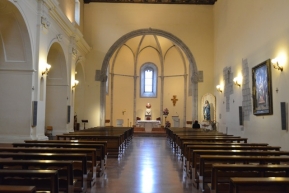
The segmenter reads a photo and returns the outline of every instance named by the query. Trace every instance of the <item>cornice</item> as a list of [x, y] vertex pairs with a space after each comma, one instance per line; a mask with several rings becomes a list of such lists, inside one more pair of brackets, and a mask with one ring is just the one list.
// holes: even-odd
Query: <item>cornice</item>
[[48, 8], [50, 15], [53, 19], [61, 28], [68, 37], [72, 37], [76, 40], [75, 42], [78, 49], [80, 49], [79, 51], [85, 55], [86, 54], [91, 50], [91, 48], [88, 44], [83, 37], [83, 35], [70, 21], [62, 11], [59, 7], [59, 2], [56, 0], [42, 0], [45, 6]]

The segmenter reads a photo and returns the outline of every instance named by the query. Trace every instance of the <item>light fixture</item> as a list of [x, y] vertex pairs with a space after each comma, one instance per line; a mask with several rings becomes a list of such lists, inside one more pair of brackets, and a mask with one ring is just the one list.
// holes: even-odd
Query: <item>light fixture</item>
[[241, 82], [239, 77], [235, 77], [233, 80], [234, 84], [239, 87], [241, 86], [241, 83], [239, 82]]
[[222, 93], [222, 90], [220, 85], [217, 85], [216, 87], [219, 92]]
[[272, 59], [271, 61], [273, 65], [273, 68], [281, 71], [282, 72], [283, 71], [283, 67], [281, 65], [280, 67], [277, 59]]
[[75, 88], [79, 83], [79, 81], [78, 80], [74, 80], [74, 85], [73, 83], [72, 88]]
[[48, 73], [51, 67], [52, 66], [48, 64], [47, 63], [44, 71], [42, 71], [42, 77], [43, 75]]

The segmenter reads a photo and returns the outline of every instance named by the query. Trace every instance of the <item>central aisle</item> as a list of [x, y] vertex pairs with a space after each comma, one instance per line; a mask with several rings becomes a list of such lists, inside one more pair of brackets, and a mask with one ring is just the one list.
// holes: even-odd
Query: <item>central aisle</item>
[[128, 147], [121, 158], [109, 158], [107, 164], [105, 175], [96, 179], [96, 184], [91, 188], [91, 193], [196, 193], [197, 191], [192, 185], [191, 180], [186, 177], [182, 169], [182, 163], [172, 150], [165, 137], [134, 137], [131, 144]]

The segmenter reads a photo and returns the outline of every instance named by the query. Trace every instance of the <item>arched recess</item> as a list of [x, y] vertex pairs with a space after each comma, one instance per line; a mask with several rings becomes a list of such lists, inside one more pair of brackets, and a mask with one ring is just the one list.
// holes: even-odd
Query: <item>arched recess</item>
[[85, 76], [83, 66], [81, 62], [79, 62], [76, 64], [75, 71], [75, 80], [78, 80], [79, 82], [77, 86], [73, 89], [74, 93], [74, 115], [77, 115], [77, 122], [81, 124], [81, 120], [86, 119], [84, 116], [85, 109], [85, 100], [83, 100], [85, 97]]
[[28, 138], [31, 133], [31, 118], [32, 104], [33, 96], [32, 83], [35, 70], [33, 69], [32, 50], [31, 40], [26, 22], [24, 16], [16, 6], [11, 2], [5, 0], [1, 0], [0, 3], [0, 83], [0, 90], [1, 94], [0, 101], [0, 141], [3, 142], [7, 140], [22, 140], [23, 137]]
[[47, 59], [47, 63], [51, 65], [51, 68], [47, 76], [46, 85], [46, 105], [45, 122], [45, 126], [53, 126], [53, 133], [58, 134], [56, 133], [61, 133], [66, 132], [67, 122], [67, 118], [68, 100], [67, 93], [68, 89], [70, 89], [68, 81], [68, 76], [67, 72], [66, 61], [63, 49], [59, 43], [55, 42], [51, 46], [48, 53]]
[[101, 79], [100, 102], [100, 125], [104, 127], [105, 121], [105, 111], [106, 99], [105, 97], [106, 93], [106, 89], [107, 73], [106, 73], [109, 62], [114, 53], [127, 41], [132, 38], [139, 36], [146, 35], [155, 35], [160, 36], [166, 38], [170, 40], [183, 51], [185, 55], [188, 60], [190, 67], [192, 70], [191, 74], [192, 90], [192, 120], [197, 119], [198, 117], [198, 72], [195, 60], [191, 52], [187, 46], [177, 37], [170, 33], [162, 30], [149, 28], [147, 29], [141, 29], [130, 32], [124, 35], [115, 42], [110, 48], [106, 54], [103, 61], [101, 71]]

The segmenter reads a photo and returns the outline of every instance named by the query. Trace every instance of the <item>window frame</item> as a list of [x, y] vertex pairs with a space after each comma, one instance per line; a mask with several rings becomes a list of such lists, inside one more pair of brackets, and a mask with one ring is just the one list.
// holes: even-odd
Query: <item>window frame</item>
[[[153, 63], [146, 63], [142, 65], [140, 69], [140, 97], [143, 98], [156, 98], [157, 96], [157, 89], [158, 71], [157, 66]], [[148, 68], [149, 69], [153, 71], [152, 86], [152, 92], [145, 92], [145, 72]]]

